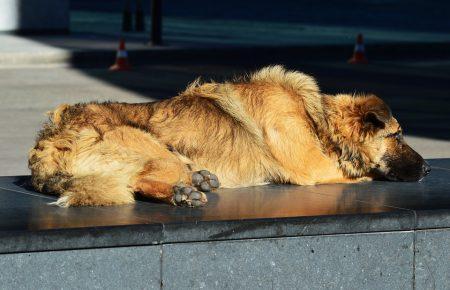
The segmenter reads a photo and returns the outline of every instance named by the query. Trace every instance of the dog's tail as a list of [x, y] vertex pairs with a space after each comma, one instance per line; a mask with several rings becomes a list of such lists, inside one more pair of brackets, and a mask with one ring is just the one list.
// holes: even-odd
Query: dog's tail
[[32, 175], [32, 182], [35, 188], [42, 192], [57, 195], [59, 195], [58, 200], [50, 204], [63, 207], [76, 206], [99, 206], [114, 205], [129, 204], [134, 202], [133, 192], [126, 181], [118, 177], [96, 174], [77, 177], [73, 177], [59, 173], [48, 177], [40, 178], [36, 175]]
[[129, 204], [134, 202], [133, 192], [126, 181], [119, 177], [96, 174], [94, 175], [90, 175], [66, 179], [62, 178], [58, 181], [49, 179], [47, 182], [47, 188], [54, 191], [59, 191], [60, 197], [56, 202], [50, 203], [61, 207], [78, 206], [88, 206]]

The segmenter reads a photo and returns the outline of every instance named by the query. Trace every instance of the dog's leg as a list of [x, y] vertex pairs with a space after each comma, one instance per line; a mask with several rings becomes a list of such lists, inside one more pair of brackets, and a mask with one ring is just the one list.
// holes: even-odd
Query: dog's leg
[[338, 169], [334, 167], [330, 166], [327, 167], [323, 166], [320, 170], [309, 172], [306, 174], [302, 172], [296, 174], [295, 172], [289, 176], [288, 181], [290, 183], [300, 185], [306, 185], [329, 184], [338, 183], [345, 184], [367, 182], [373, 179], [369, 177], [365, 177], [353, 178], [347, 177]]
[[182, 206], [201, 206], [207, 203], [207, 198], [204, 192], [208, 192], [219, 187], [219, 183], [217, 177], [206, 170], [195, 172], [190, 171], [190, 167], [176, 159], [161, 159], [159, 160], [152, 160], [147, 163], [136, 179], [134, 186], [134, 191], [145, 197], [160, 200], [167, 203]]
[[202, 206], [207, 203], [207, 199], [206, 194], [202, 192], [191, 186], [182, 184], [177, 185], [173, 185], [166, 183], [149, 179], [140, 179], [137, 183], [135, 189], [138, 193], [145, 197], [159, 200], [170, 204], [182, 206], [190, 206], [194, 207], [198, 206]]
[[334, 184], [332, 183], [348, 184], [356, 183], [367, 182], [372, 181], [372, 178], [368, 177], [350, 178], [344, 177], [340, 177], [338, 178], [326, 179], [318, 181], [316, 184]]
[[[200, 183], [192, 182], [195, 175], [190, 166], [192, 161], [163, 144], [155, 137], [149, 133], [132, 127], [122, 126], [103, 134], [103, 140], [91, 146], [85, 157], [90, 158], [97, 155], [94, 168], [82, 167], [83, 171], [91, 171], [95, 170], [108, 173], [127, 181], [130, 190], [144, 197], [160, 200], [167, 203], [180, 205], [195, 206], [204, 204], [207, 200], [204, 192], [217, 187], [217, 178], [209, 174], [204, 176]], [[191, 186], [196, 184], [198, 188], [184, 189], [183, 194], [177, 189]], [[81, 160], [80, 164], [84, 165], [89, 163]], [[181, 202], [180, 197], [176, 197], [181, 194]]]

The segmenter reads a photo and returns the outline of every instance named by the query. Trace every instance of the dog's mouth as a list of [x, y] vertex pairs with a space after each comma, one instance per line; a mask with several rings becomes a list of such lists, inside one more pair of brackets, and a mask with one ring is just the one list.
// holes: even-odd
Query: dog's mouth
[[387, 173], [383, 174], [384, 179], [388, 181], [397, 182], [419, 182], [423, 180], [423, 178], [429, 174], [431, 170], [429, 166], [428, 165], [424, 165], [424, 169], [423, 169], [419, 171], [414, 174], [407, 176], [409, 175], [404, 175], [396, 173], [395, 171], [389, 170]]
[[430, 173], [431, 169], [430, 165], [416, 152], [410, 147], [402, 141], [401, 146], [397, 146], [395, 152], [386, 152], [382, 158], [380, 163], [377, 167], [377, 169], [381, 174], [385, 180], [397, 182], [416, 182], [421, 180]]
[[395, 182], [399, 182], [406, 181], [398, 176], [395, 172], [391, 171], [386, 172], [382, 172], [378, 170], [373, 173], [373, 177], [375, 180], [386, 181]]
[[384, 175], [385, 179], [389, 181], [403, 181], [398, 178], [397, 173], [396, 175], [393, 171], [389, 171], [388, 173]]
[[426, 176], [430, 173], [431, 169], [428, 164], [425, 163], [422, 169], [412, 172], [407, 172], [410, 174], [405, 174], [405, 172], [397, 172], [391, 169], [385, 172], [382, 171], [378, 168], [372, 171], [371, 175], [374, 179], [378, 180], [396, 182], [419, 182], [423, 180], [425, 176]]

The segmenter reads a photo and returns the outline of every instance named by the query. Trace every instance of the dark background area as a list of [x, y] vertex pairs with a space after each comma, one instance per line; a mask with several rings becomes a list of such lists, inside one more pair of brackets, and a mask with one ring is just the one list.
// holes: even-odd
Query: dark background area
[[[267, 0], [234, 0], [222, 1], [200, 0], [191, 1], [177, 0], [163, 0], [163, 16], [168, 17], [175, 17], [195, 19], [266, 21], [296, 23], [303, 23], [319, 25], [330, 25], [380, 28], [400, 30], [409, 30], [435, 32], [448, 32], [450, 28], [450, 1], [440, 0], [431, 1], [421, 0], [334, 0], [330, 1], [296, 0], [273, 1]], [[119, 12], [123, 10], [125, 0], [71, 0], [71, 10], [80, 10], [104, 12]], [[150, 12], [150, 0], [144, 0], [143, 3], [146, 14]]]

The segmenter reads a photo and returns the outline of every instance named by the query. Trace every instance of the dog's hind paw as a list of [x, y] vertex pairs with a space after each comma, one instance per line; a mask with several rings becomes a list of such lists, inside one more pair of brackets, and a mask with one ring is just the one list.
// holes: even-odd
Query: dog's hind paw
[[197, 207], [205, 205], [207, 202], [207, 197], [203, 192], [199, 191], [195, 187], [180, 185], [176, 185], [178, 186], [174, 186], [174, 194], [172, 200], [173, 204], [180, 206]]
[[197, 189], [202, 191], [204, 192], [208, 192], [213, 190], [219, 188], [220, 184], [216, 175], [206, 170], [201, 170], [193, 173], [192, 178], [192, 183]]

